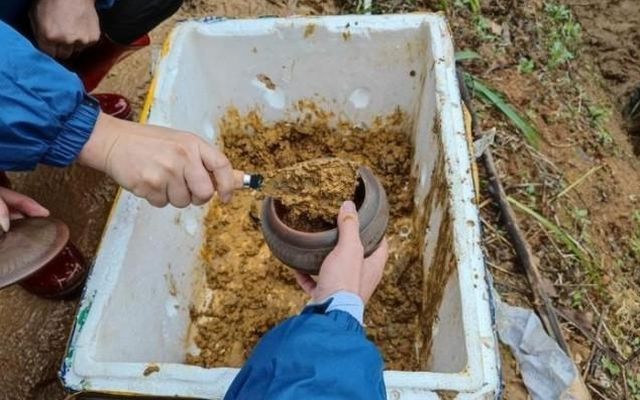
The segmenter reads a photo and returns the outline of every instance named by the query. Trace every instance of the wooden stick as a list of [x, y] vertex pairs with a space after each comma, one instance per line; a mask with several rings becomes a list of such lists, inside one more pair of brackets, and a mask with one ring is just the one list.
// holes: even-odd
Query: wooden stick
[[[622, 366], [624, 365], [624, 361], [621, 357], [621, 355], [613, 351], [607, 346], [605, 345], [585, 328], [576, 321], [570, 316], [560, 310], [556, 309], [557, 313], [566, 321], [573, 326], [586, 338], [596, 346], [619, 365]], [[607, 328], [602, 318], [601, 323], [602, 327]]]
[[599, 398], [603, 399], [604, 400], [612, 400], [597, 390], [593, 385], [589, 384], [588, 387], [591, 391], [599, 396]]
[[586, 380], [586, 378], [590, 373], [591, 366], [597, 350], [598, 348], [597, 344], [594, 342], [599, 340], [604, 320], [604, 316], [608, 311], [608, 306], [599, 316], [599, 320], [598, 325], [596, 331], [595, 339], [592, 343], [592, 347], [583, 373], [583, 380]]
[[491, 203], [491, 199], [488, 198], [486, 199], [479, 204], [478, 207], [480, 209], [484, 208], [485, 206]]
[[624, 399], [626, 400], [630, 400], [628, 389], [628, 385], [626, 373], [626, 369], [623, 365], [622, 368], [623, 385]]
[[[504, 224], [521, 265], [526, 273], [532, 288], [534, 299], [534, 305], [547, 331], [556, 341], [566, 354], [571, 354], [564, 338], [551, 301], [543, 288], [540, 274], [533, 260], [532, 254], [522, 232], [519, 227], [515, 214], [509, 203], [508, 198], [500, 180], [491, 151], [488, 147], [482, 156], [490, 185], [492, 195], [499, 206]], [[472, 106], [466, 85], [461, 84], [461, 91], [462, 97], [471, 115], [472, 129], [477, 138], [481, 134], [479, 128], [476, 114]]]
[[484, 226], [495, 234], [498, 239], [498, 240], [502, 241], [507, 244], [511, 243], [494, 227], [487, 221], [483, 218], [481, 217], [480, 219]]
[[633, 361], [640, 356], [640, 348], [638, 348], [626, 359], [625, 364], [631, 363]]
[[[622, 360], [624, 354], [617, 342], [614, 336], [610, 331], [605, 321], [603, 321], [603, 325], [604, 331], [607, 336], [611, 342], [617, 354], [619, 355], [615, 361], [621, 365], [621, 366], [625, 364], [625, 360]], [[595, 305], [588, 295], [586, 299], [594, 313], [599, 313]]]
[[567, 343], [562, 333], [561, 328], [551, 301], [543, 287], [541, 275], [535, 263], [530, 249], [522, 232], [519, 227], [516, 216], [508, 201], [506, 194], [499, 178], [491, 152], [488, 148], [483, 155], [485, 167], [488, 173], [490, 185], [494, 196], [502, 213], [502, 218], [521, 265], [525, 272], [532, 287], [532, 291], [534, 298], [534, 305], [547, 331], [556, 341], [564, 352], [570, 356], [570, 351]]
[[490, 261], [487, 260], [486, 263], [492, 268], [496, 269], [496, 270], [506, 274], [509, 275], [520, 277], [520, 274], [518, 274], [503, 268]]

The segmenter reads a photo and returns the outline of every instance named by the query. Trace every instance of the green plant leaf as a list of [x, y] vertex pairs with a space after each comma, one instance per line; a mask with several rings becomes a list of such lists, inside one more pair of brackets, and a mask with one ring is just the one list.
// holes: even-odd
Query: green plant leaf
[[550, 232], [568, 248], [590, 271], [591, 269], [591, 262], [590, 258], [580, 244], [568, 233], [554, 223], [550, 221], [543, 216], [542, 215], [511, 197], [508, 197], [508, 201], [517, 208], [534, 218], [537, 221], [546, 229]]
[[620, 366], [619, 366], [614, 362], [605, 356], [606, 357], [603, 357], [601, 362], [604, 369], [613, 377], [615, 377], [619, 375], [621, 371]]
[[479, 54], [474, 51], [470, 50], [463, 50], [455, 53], [455, 61], [457, 62], [471, 60], [476, 59], [480, 59], [481, 57]]
[[473, 91], [477, 93], [482, 100], [489, 104], [494, 106], [504, 114], [520, 131], [531, 146], [538, 149], [540, 140], [539, 132], [511, 105], [506, 101], [500, 93], [490, 88], [473, 75], [465, 72], [465, 80], [467, 84]]
[[525, 74], [529, 74], [533, 72], [535, 68], [535, 62], [528, 58], [524, 58], [524, 57], [519, 60], [519, 62], [518, 69], [520, 73]]

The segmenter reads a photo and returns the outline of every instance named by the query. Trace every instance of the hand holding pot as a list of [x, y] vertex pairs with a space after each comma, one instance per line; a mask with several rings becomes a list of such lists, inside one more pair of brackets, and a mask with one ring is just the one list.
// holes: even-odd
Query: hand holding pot
[[338, 243], [334, 249], [326, 258], [321, 267], [317, 281], [313, 279], [310, 275], [295, 271], [297, 281], [304, 291], [311, 296], [313, 300], [317, 302], [327, 298], [336, 292], [345, 291], [353, 293], [359, 296], [366, 305], [381, 279], [384, 267], [388, 257], [388, 244], [384, 238], [376, 251], [365, 259], [363, 246], [359, 234], [358, 216], [354, 202], [348, 201], [342, 204], [338, 217], [338, 226], [339, 236]]

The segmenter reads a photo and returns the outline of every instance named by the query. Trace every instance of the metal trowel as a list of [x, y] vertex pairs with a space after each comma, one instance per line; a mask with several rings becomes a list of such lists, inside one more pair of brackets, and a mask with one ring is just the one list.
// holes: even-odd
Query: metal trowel
[[242, 171], [234, 170], [234, 189], [250, 188], [255, 190], [259, 190], [269, 196], [277, 197], [288, 194], [294, 194], [296, 188], [292, 188], [288, 179], [289, 177], [288, 172], [298, 169], [304, 169], [305, 167], [322, 166], [340, 160], [340, 162], [348, 162], [337, 158], [329, 157], [324, 157], [305, 161], [283, 168], [277, 170], [265, 176], [257, 173], [249, 173]]

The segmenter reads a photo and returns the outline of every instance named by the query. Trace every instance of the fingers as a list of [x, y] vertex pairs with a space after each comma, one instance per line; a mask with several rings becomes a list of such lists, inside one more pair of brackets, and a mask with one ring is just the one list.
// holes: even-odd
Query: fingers
[[0, 227], [4, 232], [8, 232], [10, 227], [10, 213], [8, 207], [4, 201], [3, 200], [1, 196], [0, 197]]
[[21, 213], [17, 212], [10, 212], [10, 220], [12, 221], [20, 219], [24, 219], [25, 217], [25, 215]]
[[26, 196], [6, 188], [0, 187], [0, 227], [4, 232], [8, 232], [10, 225], [10, 220], [24, 215], [32, 217], [45, 217], [49, 215], [49, 211], [34, 200]]
[[385, 264], [388, 257], [388, 244], [385, 237], [381, 242], [375, 252], [365, 259], [362, 271], [362, 277], [359, 290], [359, 295], [366, 304], [376, 289], [382, 278]]
[[378, 247], [370, 256], [365, 259], [365, 263], [369, 266], [382, 269], [386, 263], [388, 258], [389, 252], [388, 242], [387, 242], [386, 238], [387, 237], [383, 238]]
[[150, 188], [149, 192], [144, 194], [138, 196], [148, 199], [147, 200], [152, 206], [160, 208], [165, 207], [169, 203], [168, 194], [168, 188], [166, 184], [161, 187], [156, 187]]
[[186, 168], [184, 175], [188, 188], [191, 193], [191, 200], [194, 205], [200, 205], [204, 204], [210, 200], [214, 193], [214, 187], [208, 171], [204, 167], [201, 161], [199, 160]]
[[218, 149], [203, 142], [199, 147], [203, 163], [207, 170], [212, 172], [216, 181], [215, 190], [217, 191], [220, 198], [225, 203], [231, 200], [232, 194], [234, 187], [234, 180], [233, 171], [230, 163], [226, 156]]
[[244, 187], [244, 179], [245, 173], [242, 171], [237, 170], [233, 170], [233, 186], [234, 190], [241, 189], [245, 188]]
[[47, 54], [53, 58], [57, 58], [57, 46], [54, 44], [50, 42], [42, 40], [38, 40], [38, 48], [43, 52]]
[[30, 217], [46, 217], [50, 214], [48, 210], [37, 202], [29, 197], [11, 190], [4, 188], [0, 188], [0, 195], [10, 210]]
[[190, 204], [191, 204], [191, 194], [189, 191], [189, 187], [186, 181], [185, 175], [186, 171], [184, 170], [178, 173], [174, 174], [174, 178], [170, 181], [167, 187], [167, 197], [172, 206], [179, 208], [184, 208]]
[[363, 253], [363, 249], [359, 233], [359, 223], [358, 216], [355, 204], [351, 201], [345, 201], [341, 206], [338, 217], [338, 230], [339, 232], [337, 248], [344, 249], [349, 249], [355, 252]]
[[72, 55], [76, 55], [83, 51], [83, 50], [89, 46], [89, 44], [87, 44], [80, 42], [76, 41], [73, 45], [72, 50]]
[[95, 28], [84, 37], [75, 41], [72, 46], [72, 55], [76, 55], [81, 52], [97, 43], [100, 38], [100, 33], [99, 26]]
[[168, 188], [168, 202], [173, 206], [177, 208], [184, 208], [191, 204], [191, 196], [187, 188], [186, 183], [180, 185], [174, 184], [170, 184]]
[[294, 271], [296, 281], [299, 285], [309, 296], [313, 297], [313, 292], [317, 285], [316, 281], [309, 275], [298, 271]]
[[[142, 125], [103, 117], [101, 113], [94, 132], [80, 154], [79, 161], [83, 164], [106, 172], [124, 188], [145, 199], [153, 206], [162, 207], [169, 203], [181, 208], [190, 204], [201, 205], [208, 202], [217, 189], [222, 201], [229, 201], [233, 190], [233, 173], [229, 161], [220, 150], [193, 134], [151, 125]], [[117, 133], [127, 131], [126, 135]]]
[[56, 46], [55, 54], [55, 58], [63, 60], [70, 58], [73, 53], [74, 47], [71, 43], [71, 45], [67, 44], [60, 44]]

